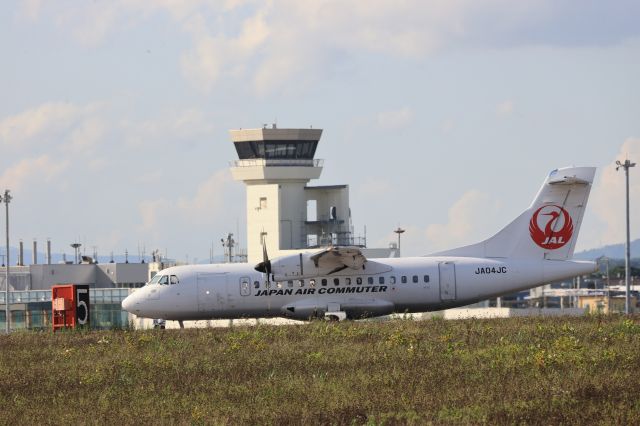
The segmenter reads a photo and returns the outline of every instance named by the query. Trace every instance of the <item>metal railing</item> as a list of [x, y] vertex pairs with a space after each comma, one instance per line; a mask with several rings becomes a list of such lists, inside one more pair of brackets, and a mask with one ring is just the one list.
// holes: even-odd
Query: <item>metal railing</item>
[[234, 160], [229, 163], [231, 167], [308, 167], [322, 167], [324, 160], [322, 159], [245, 159], [241, 160]]

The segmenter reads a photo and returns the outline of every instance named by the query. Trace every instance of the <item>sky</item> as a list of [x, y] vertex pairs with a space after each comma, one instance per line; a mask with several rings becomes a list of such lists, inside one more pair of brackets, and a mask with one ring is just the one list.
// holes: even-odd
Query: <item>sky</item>
[[[223, 254], [219, 239], [231, 231], [245, 245], [245, 186], [231, 179], [228, 162], [237, 158], [227, 130], [258, 127], [275, 121], [279, 127], [312, 127], [325, 129], [315, 157], [325, 159], [323, 175], [314, 185], [348, 184], [356, 234], [366, 234], [369, 247], [385, 247], [396, 238], [393, 229], [403, 227], [402, 255], [420, 255], [489, 238], [526, 208], [550, 170], [569, 165], [599, 167], [576, 249], [582, 250], [625, 241], [624, 176], [614, 163], [625, 158], [640, 161], [640, 2], [577, 0], [370, 0], [366, 1], [330, 0], [175, 0], [13, 1], [0, 2], [0, 190], [11, 189], [14, 198], [10, 205], [12, 243], [52, 240], [54, 251], [71, 253], [70, 242], [80, 241], [89, 253], [161, 251], [178, 260], [208, 259], [212, 245], [215, 255]], [[632, 239], [640, 237], [640, 166], [630, 172]]]

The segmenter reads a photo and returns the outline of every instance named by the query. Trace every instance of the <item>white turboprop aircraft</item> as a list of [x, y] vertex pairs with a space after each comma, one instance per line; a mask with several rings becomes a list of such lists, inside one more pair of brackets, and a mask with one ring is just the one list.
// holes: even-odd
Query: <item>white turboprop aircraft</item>
[[357, 247], [330, 247], [314, 252], [284, 256], [269, 261], [265, 250], [264, 261], [255, 266], [247, 264], [222, 264], [177, 266], [160, 271], [147, 285], [128, 296], [122, 303], [123, 309], [138, 316], [180, 321], [191, 320], [273, 317], [284, 317], [303, 320], [321, 317], [337, 320], [380, 316], [398, 312], [424, 312], [461, 306], [530, 288], [554, 281], [596, 271], [595, 262], [571, 260], [595, 172], [594, 167], [568, 167], [550, 172], [529, 208], [493, 237], [479, 243], [420, 257], [367, 259]]

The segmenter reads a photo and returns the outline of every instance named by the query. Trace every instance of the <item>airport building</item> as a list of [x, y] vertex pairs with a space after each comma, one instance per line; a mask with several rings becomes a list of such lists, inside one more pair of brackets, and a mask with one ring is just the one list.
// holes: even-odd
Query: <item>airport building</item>
[[[22, 242], [20, 243], [16, 265], [10, 267], [9, 302], [12, 329], [30, 329], [49, 328], [51, 324], [51, 287], [60, 284], [85, 284], [90, 286], [91, 316], [91, 323], [94, 328], [126, 327], [131, 319], [129, 314], [121, 309], [121, 302], [136, 288], [142, 287], [160, 270], [173, 265], [161, 261], [146, 263], [120, 263], [112, 262], [99, 264], [89, 257], [76, 257], [76, 262], [51, 263], [51, 246], [48, 240], [43, 263], [38, 263], [37, 255], [32, 257], [32, 264], [25, 266]], [[0, 269], [0, 330], [5, 328], [6, 268], [4, 264]], [[35, 242], [33, 253], [37, 253]]]

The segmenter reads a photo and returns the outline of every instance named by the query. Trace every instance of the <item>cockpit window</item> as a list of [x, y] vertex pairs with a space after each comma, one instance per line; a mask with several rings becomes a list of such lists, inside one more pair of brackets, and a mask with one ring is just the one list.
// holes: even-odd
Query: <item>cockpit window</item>
[[177, 276], [175, 275], [171, 275], [170, 278], [170, 284], [179, 284], [179, 281]]
[[149, 282], [149, 284], [154, 284], [158, 283], [158, 282], [162, 276], [160, 275], [155, 275]]
[[164, 275], [160, 278], [159, 283], [161, 285], [168, 285], [169, 283], [169, 276], [165, 275]]

